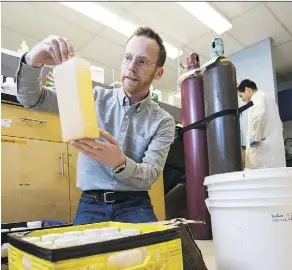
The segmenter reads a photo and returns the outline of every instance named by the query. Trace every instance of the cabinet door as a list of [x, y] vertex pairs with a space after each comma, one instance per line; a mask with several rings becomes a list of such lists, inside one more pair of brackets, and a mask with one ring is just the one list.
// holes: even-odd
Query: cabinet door
[[149, 194], [154, 211], [155, 214], [158, 220], [161, 221], [165, 220], [166, 216], [165, 211], [165, 206], [164, 189], [163, 174], [161, 174], [156, 181], [152, 186], [149, 192]]
[[1, 144], [2, 146], [2, 189], [1, 193], [2, 199], [2, 222], [13, 222], [33, 220], [51, 220], [70, 221], [70, 216], [69, 186], [67, 144], [29, 139], [25, 139], [14, 137], [2, 136]]
[[3, 122], [4, 120], [5, 125], [2, 124], [2, 135], [9, 136], [14, 136], [26, 138], [37, 139], [51, 141], [62, 142], [62, 138], [60, 120], [59, 116], [55, 114], [30, 110], [19, 106], [10, 105], [6, 104], [1, 104], [1, 117]]
[[76, 187], [76, 174], [77, 162], [78, 154], [79, 152], [69, 144], [68, 143], [69, 163], [69, 169], [70, 189], [70, 194], [71, 214], [71, 219], [72, 223], [75, 218], [76, 213], [78, 205], [82, 192], [79, 188]]

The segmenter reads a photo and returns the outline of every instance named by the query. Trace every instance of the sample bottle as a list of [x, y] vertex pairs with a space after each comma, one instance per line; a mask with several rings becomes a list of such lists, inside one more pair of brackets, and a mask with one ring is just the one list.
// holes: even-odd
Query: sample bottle
[[95, 106], [93, 93], [92, 89], [91, 70], [89, 62], [83, 59], [74, 57], [54, 68], [54, 72], [55, 84], [62, 130], [63, 141], [66, 142], [73, 140], [85, 138], [96, 138], [100, 136], [97, 117]]

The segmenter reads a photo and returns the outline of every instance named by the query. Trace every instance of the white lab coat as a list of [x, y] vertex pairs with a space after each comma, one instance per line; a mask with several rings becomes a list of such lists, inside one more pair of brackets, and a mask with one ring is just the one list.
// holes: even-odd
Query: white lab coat
[[[283, 135], [283, 128], [276, 102], [271, 97], [261, 90], [259, 90], [252, 96], [251, 101], [253, 101], [254, 105], [248, 109], [248, 126], [246, 142], [246, 169], [252, 169], [269, 168], [286, 167], [285, 154]], [[261, 142], [253, 146], [250, 146], [250, 141], [252, 140], [257, 142]]]

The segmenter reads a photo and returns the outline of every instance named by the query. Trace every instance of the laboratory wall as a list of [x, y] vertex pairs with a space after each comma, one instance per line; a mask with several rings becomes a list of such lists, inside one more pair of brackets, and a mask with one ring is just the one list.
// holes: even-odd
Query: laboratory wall
[[[284, 139], [291, 138], [292, 138], [292, 120], [288, 121], [283, 122], [283, 133]], [[288, 80], [281, 82], [278, 83], [278, 92], [284, 91], [290, 89], [291, 92], [292, 90], [292, 79]], [[291, 111], [292, 109], [292, 103], [290, 109]], [[280, 101], [279, 103], [281, 103]]]
[[[239, 82], [244, 79], [250, 79], [254, 81], [257, 85], [259, 89], [263, 90], [277, 100], [277, 86], [274, 66], [273, 65], [272, 49], [271, 44], [271, 40], [268, 38], [244, 49], [229, 56], [229, 59], [232, 61], [236, 68], [237, 76], [237, 81]], [[245, 147], [246, 144], [245, 139], [247, 131], [247, 110], [242, 115], [240, 120], [242, 136], [243, 138], [242, 143]], [[239, 107], [245, 104], [239, 99]]]
[[292, 138], [292, 120], [284, 122], [283, 123], [283, 132], [284, 140], [288, 138]]
[[279, 92], [284, 90], [291, 89], [292, 89], [292, 79], [288, 80], [281, 82], [278, 83], [277, 88]]

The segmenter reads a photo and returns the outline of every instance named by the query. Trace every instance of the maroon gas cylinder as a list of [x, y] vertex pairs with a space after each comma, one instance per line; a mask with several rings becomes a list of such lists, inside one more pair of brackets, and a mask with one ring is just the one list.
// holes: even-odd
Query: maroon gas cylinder
[[[203, 185], [205, 176], [208, 176], [208, 157], [206, 133], [205, 129], [192, 129], [184, 133], [183, 137], [185, 161], [187, 198], [188, 218], [197, 221], [203, 221], [207, 224], [190, 224], [194, 239], [203, 240], [212, 239], [212, 235], [210, 217], [209, 213], [205, 204], [205, 200], [207, 197], [206, 187]], [[181, 90], [182, 122], [183, 127], [187, 126], [205, 118], [203, 82], [202, 75], [200, 73], [189, 76], [182, 81], [180, 86]], [[195, 69], [200, 66], [199, 57], [196, 53], [192, 53], [187, 60], [187, 65], [189, 70]]]

